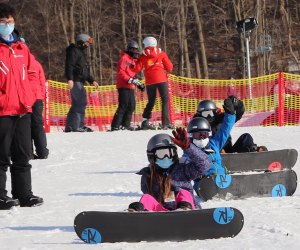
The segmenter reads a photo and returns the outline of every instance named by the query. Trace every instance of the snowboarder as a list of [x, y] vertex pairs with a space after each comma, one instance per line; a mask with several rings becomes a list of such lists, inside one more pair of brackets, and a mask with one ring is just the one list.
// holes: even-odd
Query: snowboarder
[[[200, 204], [196, 204], [193, 194], [193, 189], [191, 181], [203, 174], [210, 168], [210, 162], [207, 155], [199, 148], [189, 141], [186, 130], [183, 128], [178, 128], [173, 131], [174, 138], [169, 136], [168, 134], [157, 134], [150, 139], [147, 146], [147, 154], [150, 165], [140, 170], [137, 174], [141, 175], [141, 189], [144, 194], [141, 198], [139, 202], [134, 202], [130, 204], [128, 210], [131, 211], [166, 211], [178, 209], [191, 209], [200, 208]], [[176, 145], [182, 148], [185, 153], [192, 160], [187, 163], [180, 163], [178, 157]]]
[[94, 132], [91, 128], [85, 126], [85, 113], [87, 102], [86, 89], [85, 91], [84, 85], [86, 81], [98, 88], [99, 85], [90, 74], [87, 60], [84, 51], [86, 49], [93, 43], [93, 39], [89, 35], [85, 34], [80, 34], [76, 36], [76, 44], [71, 44], [67, 47], [66, 52], [66, 58], [65, 71], [66, 77], [68, 81], [68, 86], [70, 90], [71, 96], [71, 107], [67, 115], [66, 125], [64, 132]]
[[143, 42], [145, 48], [142, 53], [142, 54], [138, 59], [136, 64], [131, 68], [135, 73], [139, 73], [144, 69], [146, 89], [147, 94], [148, 98], [148, 102], [144, 110], [143, 115], [143, 119], [140, 127], [144, 130], [149, 130], [147, 129], [155, 130], [155, 127], [149, 123], [151, 117], [151, 113], [156, 101], [156, 93], [158, 89], [162, 102], [162, 129], [172, 129], [175, 127], [170, 123], [169, 112], [169, 104], [168, 81], [166, 72], [168, 73], [172, 71], [173, 65], [167, 54], [158, 47], [156, 38], [149, 36], [144, 39]]
[[[236, 115], [237, 103], [239, 103], [239, 99], [230, 97], [224, 100], [224, 105], [223, 105], [225, 112], [222, 124], [219, 130], [213, 136], [212, 130], [210, 124], [208, 120], [202, 117], [197, 117], [192, 119], [189, 123], [187, 129], [191, 143], [196, 146], [200, 149], [207, 154], [210, 160], [210, 166], [209, 170], [205, 172], [203, 176], [207, 176], [217, 174], [225, 174], [226, 170], [222, 163], [222, 159], [220, 153], [221, 150], [224, 146], [227, 141], [230, 134], [232, 128], [236, 120]], [[181, 159], [183, 161], [186, 163], [193, 161], [188, 155], [184, 153]], [[201, 177], [194, 179], [194, 188], [197, 192], [198, 188], [198, 184]]]
[[[199, 102], [197, 110], [193, 117], [202, 117], [208, 120], [210, 124], [213, 136], [219, 130], [222, 124], [224, 117], [224, 112], [221, 112], [221, 109], [217, 107], [215, 103], [211, 100], [203, 100]], [[247, 152], [254, 152], [267, 151], [267, 148], [264, 146], [258, 146], [254, 143], [253, 138], [249, 133], [243, 133], [237, 140], [233, 146], [232, 139], [230, 135], [227, 141], [220, 152], [225, 153], [231, 153], [238, 152], [236, 153]], [[236, 111], [236, 118], [235, 122], [239, 121], [242, 117], [245, 111], [245, 109], [242, 101], [238, 99], [234, 96], [228, 96], [232, 99], [236, 99], [235, 107]]]
[[140, 82], [135, 73], [131, 70], [130, 66], [135, 64], [136, 60], [139, 55], [139, 47], [136, 41], [132, 41], [127, 44], [127, 47], [125, 51], [122, 51], [120, 58], [118, 62], [117, 71], [117, 82], [116, 86], [119, 94], [118, 98], [119, 104], [111, 124], [111, 131], [114, 131], [122, 129], [130, 130], [134, 130], [134, 128], [130, 126], [131, 119], [136, 105], [134, 89], [135, 89], [135, 86], [142, 91], [146, 90], [145, 89], [145, 85]]

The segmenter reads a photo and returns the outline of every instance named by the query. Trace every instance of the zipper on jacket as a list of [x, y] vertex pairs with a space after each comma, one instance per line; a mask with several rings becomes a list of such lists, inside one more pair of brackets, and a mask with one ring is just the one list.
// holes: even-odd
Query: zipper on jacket
[[22, 71], [22, 80], [25, 80], [25, 64], [23, 64]]

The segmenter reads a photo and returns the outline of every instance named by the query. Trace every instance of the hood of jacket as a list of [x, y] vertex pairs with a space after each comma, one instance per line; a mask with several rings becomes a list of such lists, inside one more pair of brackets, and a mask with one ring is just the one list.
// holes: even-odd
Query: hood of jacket
[[144, 55], [149, 58], [154, 58], [161, 54], [162, 54], [162, 52], [161, 48], [155, 47], [148, 47], [144, 49], [142, 53]]

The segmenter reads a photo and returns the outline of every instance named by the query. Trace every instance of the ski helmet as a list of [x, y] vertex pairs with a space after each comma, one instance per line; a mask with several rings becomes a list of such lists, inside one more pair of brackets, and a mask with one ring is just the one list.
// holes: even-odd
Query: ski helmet
[[137, 43], [138, 42], [132, 41], [130, 41], [127, 45], [126, 51], [130, 56], [134, 58], [138, 58], [139, 54], [138, 51], [139, 53], [139, 47]]
[[197, 118], [193, 118], [189, 123], [187, 129], [187, 131], [189, 134], [190, 141], [195, 145], [200, 148], [204, 148], [208, 145], [209, 141], [209, 137], [210, 138], [212, 134], [211, 129], [209, 122], [205, 118], [201, 117], [195, 117]]
[[145, 48], [150, 47], [155, 47], [157, 46], [157, 42], [156, 38], [149, 36], [150, 37], [146, 37], [143, 41], [144, 46]]
[[203, 100], [199, 102], [197, 110], [197, 117], [203, 117], [207, 119], [210, 122], [214, 121], [214, 118], [216, 114], [217, 108], [216, 104], [211, 100]]
[[88, 42], [91, 44], [92, 44], [93, 40], [88, 34], [81, 33], [80, 35], [79, 33], [76, 37], [76, 43], [78, 44]]
[[210, 132], [211, 130], [211, 128], [210, 124], [207, 119], [206, 119], [202, 117], [196, 117], [191, 120], [188, 125], [187, 130], [188, 133], [200, 132], [204, 131], [205, 132]]
[[165, 156], [161, 156], [161, 157], [156, 155], [156, 151], [160, 149], [170, 149], [170, 156], [174, 157], [175, 155], [177, 158], [177, 150], [176, 146], [169, 135], [167, 134], [157, 134], [150, 138], [147, 145], [147, 153], [148, 159], [150, 163], [155, 161], [156, 158], [162, 158]]

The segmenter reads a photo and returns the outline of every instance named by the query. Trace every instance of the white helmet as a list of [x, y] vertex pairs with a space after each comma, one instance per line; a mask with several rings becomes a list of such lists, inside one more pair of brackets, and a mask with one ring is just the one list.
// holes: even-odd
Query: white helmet
[[157, 46], [157, 42], [156, 38], [152, 37], [148, 36], [150, 37], [146, 37], [143, 41], [144, 46], [145, 48], [150, 47], [155, 47]]

